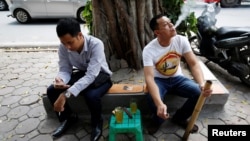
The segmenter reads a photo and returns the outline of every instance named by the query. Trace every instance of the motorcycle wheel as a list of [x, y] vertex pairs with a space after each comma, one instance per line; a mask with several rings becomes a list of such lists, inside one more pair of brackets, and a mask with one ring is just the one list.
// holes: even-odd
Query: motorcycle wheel
[[199, 47], [199, 41], [197, 37], [198, 36], [193, 36], [189, 38], [189, 42], [192, 50], [195, 55], [201, 56], [200, 50]]
[[239, 76], [240, 79], [242, 83], [246, 84], [246, 85], [250, 86], [250, 50], [249, 49], [245, 51], [243, 51], [245, 52], [240, 55], [242, 59], [241, 60], [243, 63], [247, 65], [249, 70], [249, 74], [244, 76]]
[[247, 75], [243, 77], [244, 76], [239, 77], [242, 83], [246, 84], [246, 85], [250, 86], [250, 74]]

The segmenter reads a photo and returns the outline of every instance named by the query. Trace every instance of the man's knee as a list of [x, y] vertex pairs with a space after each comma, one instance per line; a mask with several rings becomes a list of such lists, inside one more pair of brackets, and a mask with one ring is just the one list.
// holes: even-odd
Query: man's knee
[[47, 88], [46, 94], [49, 95], [52, 93], [53, 93], [54, 89], [55, 89], [53, 85], [51, 85], [48, 87]]

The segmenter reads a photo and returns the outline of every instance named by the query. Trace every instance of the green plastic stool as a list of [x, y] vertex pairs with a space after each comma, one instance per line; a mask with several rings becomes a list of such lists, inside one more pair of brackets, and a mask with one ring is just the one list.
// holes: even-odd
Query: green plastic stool
[[[133, 117], [131, 120], [125, 112], [123, 114], [123, 122], [121, 123], [116, 123], [115, 117], [113, 114], [111, 117], [109, 128], [109, 141], [115, 141], [117, 132], [118, 133], [131, 133], [135, 134], [136, 138], [136, 141], [143, 141], [143, 137], [141, 121], [141, 116], [140, 111], [138, 108], [137, 111], [134, 115], [133, 113]], [[130, 108], [127, 109], [130, 110]]]

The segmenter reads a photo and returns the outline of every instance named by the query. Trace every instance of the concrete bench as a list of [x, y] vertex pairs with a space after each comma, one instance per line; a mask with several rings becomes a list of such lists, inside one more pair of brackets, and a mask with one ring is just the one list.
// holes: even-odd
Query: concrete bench
[[[149, 113], [149, 109], [146, 98], [147, 91], [146, 87], [144, 83], [144, 79], [143, 72], [138, 73], [131, 75], [125, 75], [124, 76], [125, 72], [118, 73], [114, 73], [112, 77], [113, 82], [115, 82], [106, 95], [102, 98], [103, 109], [103, 113], [109, 115], [115, 107], [120, 106], [129, 107], [129, 101], [132, 97], [137, 99], [138, 108], [140, 109], [142, 114], [146, 115]], [[212, 85], [213, 89], [213, 93], [211, 97], [207, 98], [205, 104], [224, 105], [227, 101], [229, 96], [229, 92], [221, 83], [211, 72], [204, 64], [202, 61], [199, 61], [204, 74], [205, 80], [210, 80], [214, 83]], [[73, 97], [69, 99], [69, 103], [73, 111], [85, 116], [89, 114], [88, 110], [83, 97], [79, 96], [77, 98]], [[170, 94], [166, 97], [165, 101], [163, 101], [167, 103], [169, 109], [171, 108], [176, 109], [184, 103], [185, 98], [178, 97]], [[43, 99], [44, 106], [48, 116], [51, 117], [55, 117], [52, 107], [45, 93]], [[184, 69], [183, 71], [186, 76], [191, 77], [190, 73], [185, 65], [186, 64], [182, 64]], [[123, 81], [126, 79], [128, 81]]]

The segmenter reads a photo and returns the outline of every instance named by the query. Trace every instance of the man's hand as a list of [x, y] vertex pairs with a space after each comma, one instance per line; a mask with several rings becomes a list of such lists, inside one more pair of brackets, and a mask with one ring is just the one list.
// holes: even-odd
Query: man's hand
[[57, 89], [66, 89], [70, 87], [70, 85], [66, 85], [61, 78], [57, 77], [56, 76], [54, 83], [54, 87]]
[[202, 93], [204, 97], [207, 97], [211, 96], [212, 92], [213, 92], [212, 88], [208, 89], [206, 89], [205, 91], [204, 86], [200, 86]]
[[164, 119], [164, 120], [169, 118], [169, 114], [167, 112], [167, 106], [165, 104], [161, 104], [163, 105], [157, 106], [157, 116], [158, 116], [163, 119]]
[[65, 97], [64, 93], [61, 93], [57, 99], [54, 104], [54, 111], [60, 112], [64, 111], [64, 106], [66, 102], [66, 95]]

